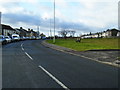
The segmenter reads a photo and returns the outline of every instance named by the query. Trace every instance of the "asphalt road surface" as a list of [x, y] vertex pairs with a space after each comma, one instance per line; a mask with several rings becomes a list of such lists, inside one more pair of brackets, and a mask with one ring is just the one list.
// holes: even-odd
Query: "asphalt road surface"
[[63, 88], [67, 89], [76, 88], [118, 88], [118, 68], [116, 67], [111, 66], [103, 64], [90, 60], [76, 56], [65, 53], [51, 49], [46, 47], [41, 44], [41, 40], [30, 40], [26, 41], [22, 41], [14, 43], [6, 44], [8, 45], [3, 46], [2, 53], [2, 87], [5, 88]]

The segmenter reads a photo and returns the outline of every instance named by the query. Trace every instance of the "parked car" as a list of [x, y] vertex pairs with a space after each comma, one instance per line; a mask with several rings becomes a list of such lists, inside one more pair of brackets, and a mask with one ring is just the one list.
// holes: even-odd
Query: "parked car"
[[30, 38], [31, 40], [35, 40], [37, 38], [35, 36], [31, 36]]
[[22, 36], [24, 37], [20, 37], [20, 40], [26, 40], [26, 37]]
[[4, 35], [0, 35], [0, 45], [3, 45], [7, 43], [6, 39], [5, 39]]
[[36, 39], [40, 39], [42, 38], [38, 36], [37, 38], [36, 36]]
[[19, 41], [20, 40], [20, 36], [17, 34], [12, 34], [12, 41]]
[[26, 37], [26, 40], [30, 40], [30, 37]]
[[5, 36], [5, 38], [8, 44], [9, 43], [10, 43], [12, 39], [8, 36]]

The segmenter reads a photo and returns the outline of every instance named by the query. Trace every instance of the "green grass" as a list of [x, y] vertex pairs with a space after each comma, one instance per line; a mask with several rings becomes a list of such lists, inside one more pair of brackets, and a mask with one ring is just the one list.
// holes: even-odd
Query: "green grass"
[[[79, 51], [91, 50], [96, 49], [120, 49], [120, 47], [118, 47], [118, 41], [120, 41], [120, 38], [97, 38], [95, 39], [82, 39], [80, 43], [76, 43], [76, 41], [75, 43], [76, 39], [56, 39], [56, 41], [55, 45], [66, 47], [72, 49]], [[53, 44], [53, 40], [47, 40], [46, 42]]]

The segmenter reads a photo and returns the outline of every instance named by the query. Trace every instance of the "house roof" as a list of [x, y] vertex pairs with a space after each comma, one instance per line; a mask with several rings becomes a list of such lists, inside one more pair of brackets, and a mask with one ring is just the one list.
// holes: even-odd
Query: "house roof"
[[2, 29], [6, 29], [15, 31], [11, 26], [7, 25], [1, 24], [2, 25]]
[[23, 29], [15, 29], [18, 30], [21, 32], [27, 33], [27, 30]]
[[119, 30], [112, 28], [114, 29], [109, 29], [105, 32], [110, 31], [119, 31]]

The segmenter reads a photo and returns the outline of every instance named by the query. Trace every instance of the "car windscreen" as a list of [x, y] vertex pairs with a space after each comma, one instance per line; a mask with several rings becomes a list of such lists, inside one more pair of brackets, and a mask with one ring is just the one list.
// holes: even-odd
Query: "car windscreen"
[[4, 38], [8, 38], [10, 37], [6, 37]]
[[13, 38], [16, 38], [18, 36], [13, 36]]

